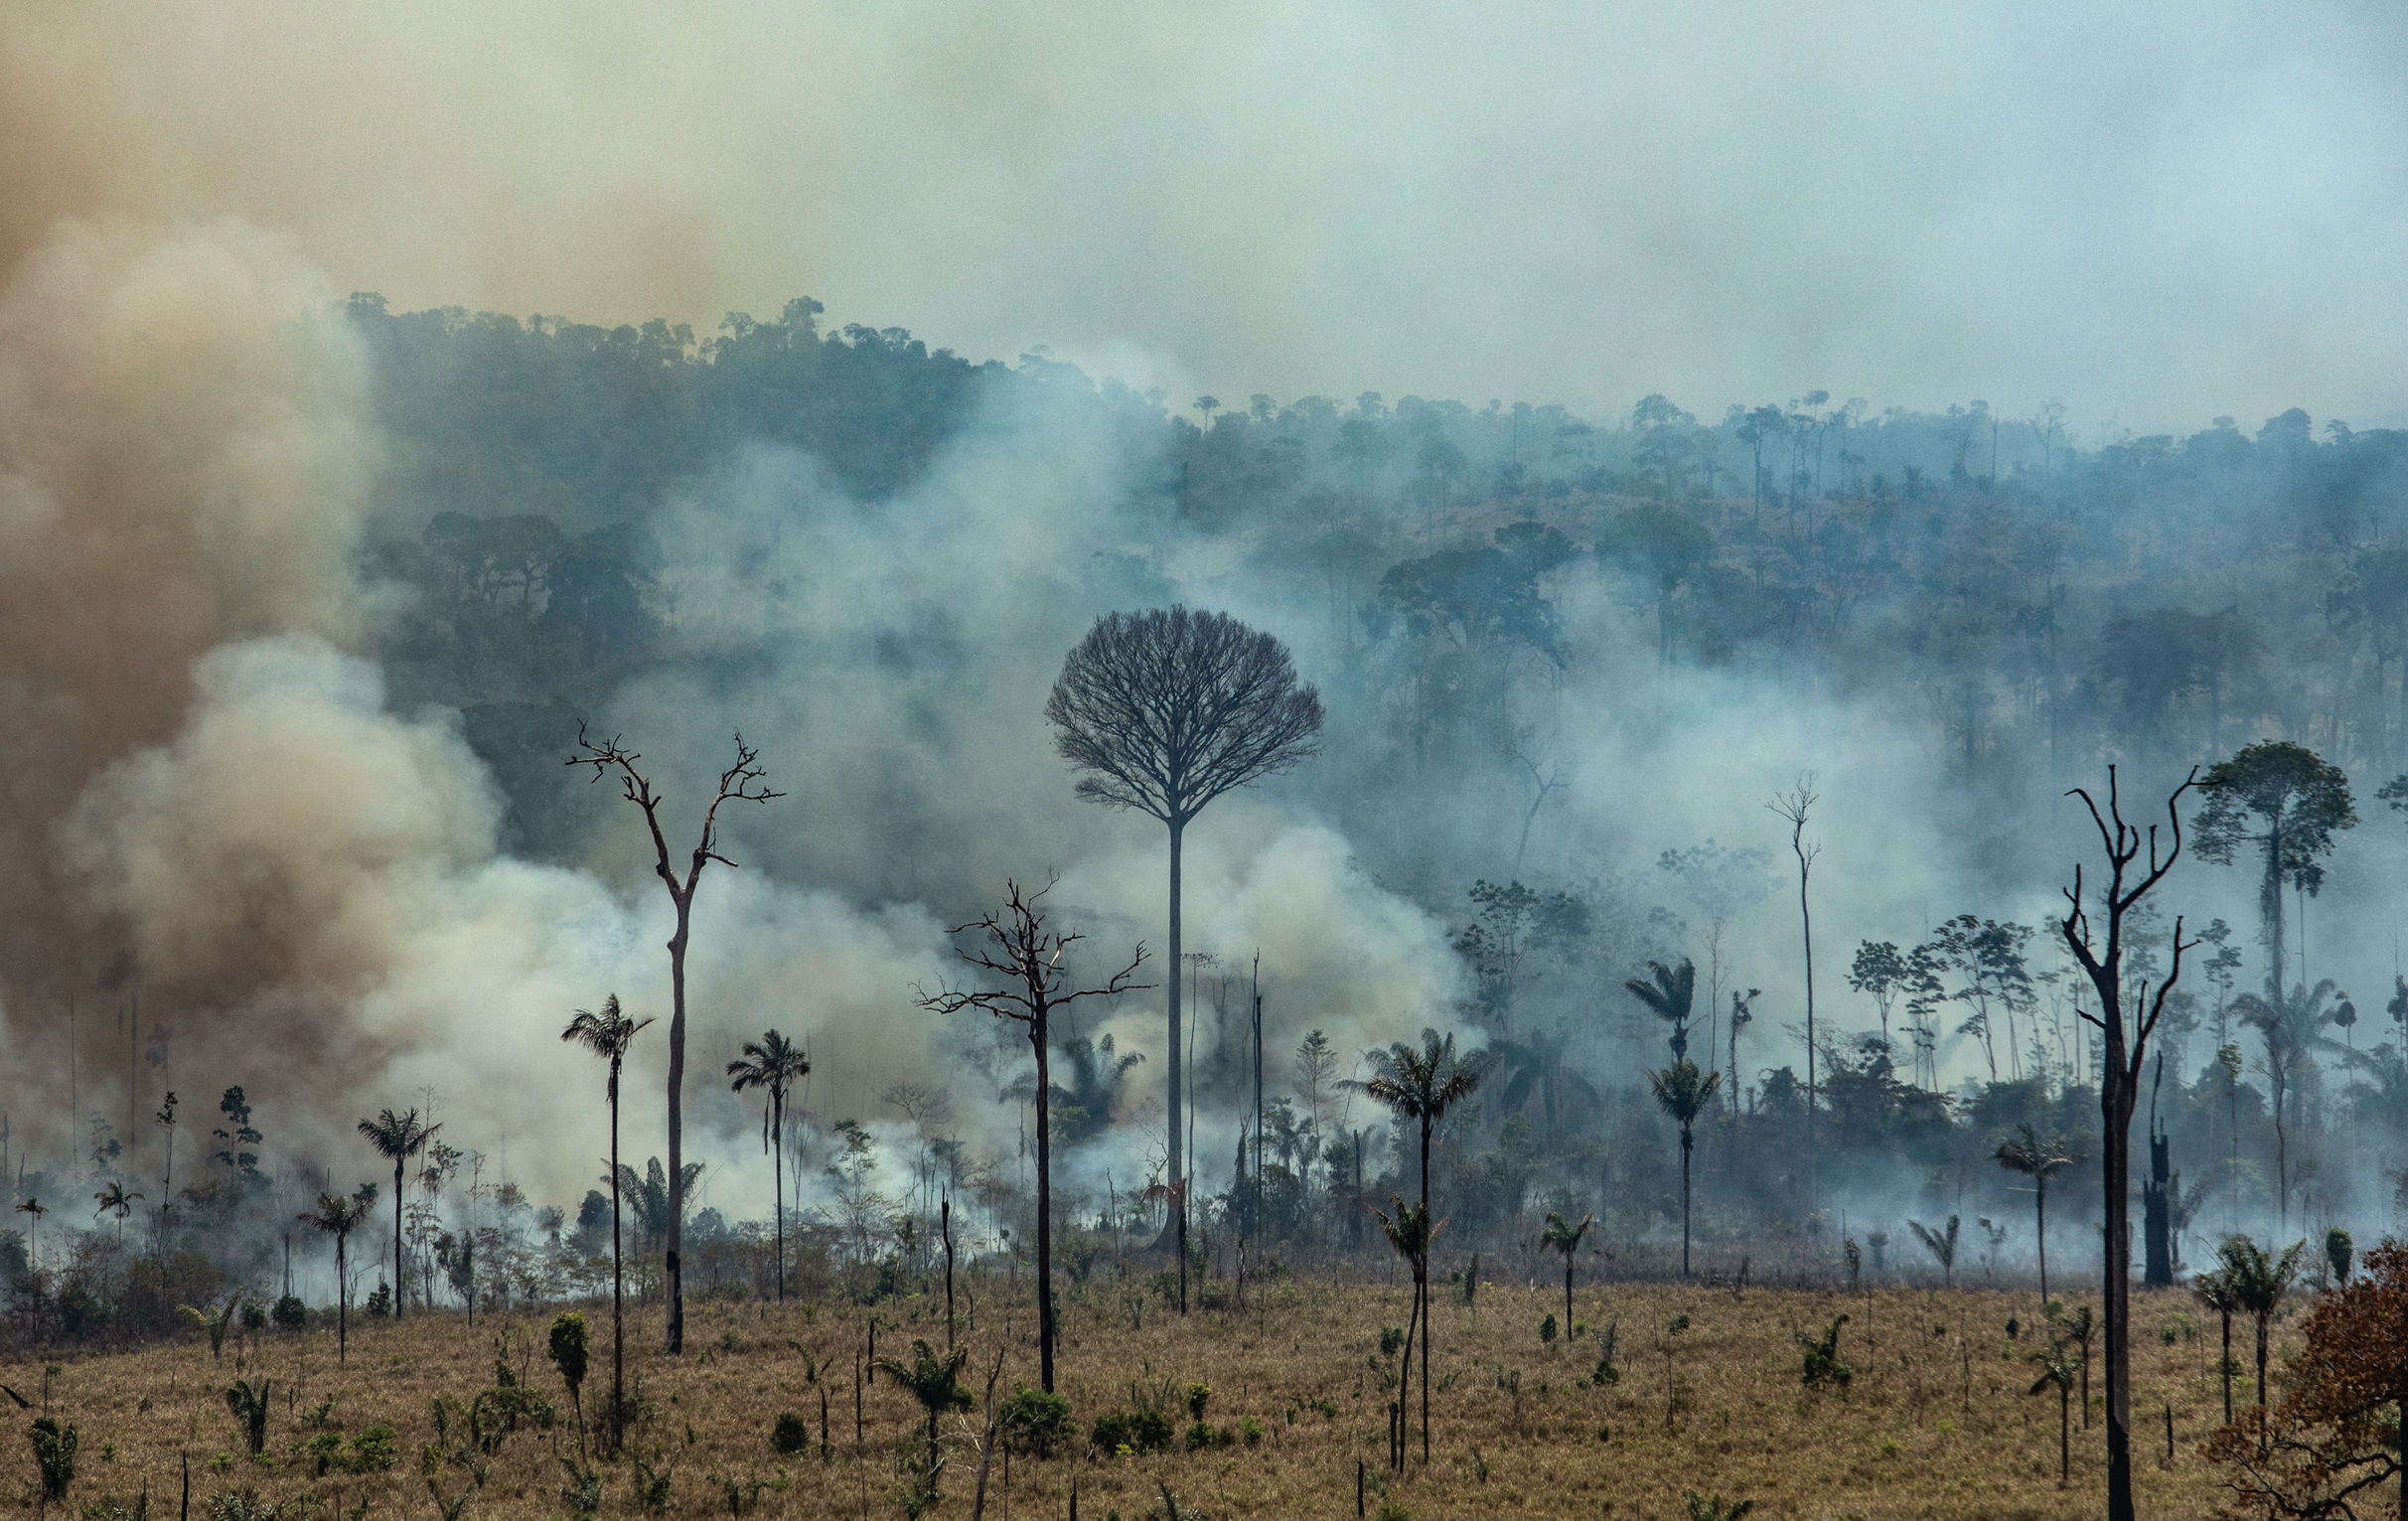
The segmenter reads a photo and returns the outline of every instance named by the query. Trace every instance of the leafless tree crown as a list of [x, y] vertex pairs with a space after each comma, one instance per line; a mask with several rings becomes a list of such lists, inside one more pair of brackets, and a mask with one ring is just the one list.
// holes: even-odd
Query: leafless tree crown
[[1103, 616], [1068, 656], [1044, 711], [1057, 732], [1057, 752], [1085, 772], [1076, 785], [1079, 796], [1115, 807], [1135, 809], [1178, 828], [1220, 794], [1284, 770], [1316, 752], [1323, 711], [1315, 688], [1298, 684], [1290, 655], [1279, 640], [1221, 614], [1176, 607]]
[[974, 1008], [1033, 1026], [1055, 1009], [1089, 996], [1115, 997], [1151, 987], [1129, 982], [1146, 957], [1140, 942], [1129, 964], [1101, 987], [1077, 988], [1069, 979], [1066, 956], [1083, 935], [1049, 930], [1041, 905], [1051, 885], [1029, 894], [1016, 881], [1007, 883], [1007, 902], [1002, 910], [952, 930], [956, 937], [971, 937], [971, 944], [956, 946], [959, 959], [989, 977], [996, 986], [987, 989], [940, 987], [934, 993], [914, 988], [919, 1005], [947, 1016]]

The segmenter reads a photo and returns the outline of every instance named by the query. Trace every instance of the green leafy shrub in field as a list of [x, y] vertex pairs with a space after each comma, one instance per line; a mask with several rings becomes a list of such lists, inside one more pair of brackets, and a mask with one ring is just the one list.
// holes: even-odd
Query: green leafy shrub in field
[[1067, 1398], [1018, 1385], [999, 1413], [999, 1422], [1006, 1440], [1016, 1451], [1041, 1457], [1049, 1456], [1056, 1445], [1076, 1438], [1079, 1428], [1070, 1418], [1070, 1407]]
[[806, 1450], [811, 1445], [808, 1424], [801, 1415], [791, 1411], [780, 1414], [774, 1425], [770, 1440], [773, 1450], [783, 1455], [791, 1455]]
[[75, 1473], [75, 1463], [79, 1438], [77, 1429], [72, 1425], [63, 1427], [53, 1417], [43, 1416], [33, 1420], [30, 1436], [40, 1469], [43, 1499], [47, 1502], [64, 1500]]

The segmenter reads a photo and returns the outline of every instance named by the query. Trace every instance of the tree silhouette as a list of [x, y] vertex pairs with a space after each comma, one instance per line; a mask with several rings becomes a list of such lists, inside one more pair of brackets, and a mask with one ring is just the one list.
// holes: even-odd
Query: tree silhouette
[[2245, 1235], [2228, 1238], [2218, 1250], [2218, 1275], [2237, 1311], [2248, 1314], [2254, 1323], [2257, 1404], [2262, 1412], [2267, 1404], [2267, 1375], [2271, 1320], [2295, 1280], [2307, 1243], [2302, 1239], [2274, 1257]]
[[1907, 1221], [1910, 1232], [1943, 1269], [1944, 1287], [1953, 1287], [1953, 1265], [1960, 1237], [1960, 1216], [1951, 1215], [1942, 1230], [1935, 1230], [1911, 1219]]
[[1572, 1034], [1567, 1030], [1533, 1032], [1527, 1040], [1493, 1039], [1487, 1049], [1504, 1077], [1499, 1103], [1507, 1110], [1521, 1110], [1535, 1098], [1539, 1103], [1551, 1144], [1559, 1139], [1576, 1094], [1593, 1110], [1601, 1101], [1596, 1089], [1571, 1066], [1566, 1057]]
[[1146, 957], [1140, 942], [1130, 962], [1101, 987], [1077, 988], [1063, 959], [1084, 936], [1048, 930], [1041, 903], [1051, 887], [1025, 894], [1015, 881], [1007, 881], [1007, 901], [1001, 911], [954, 928], [953, 935], [976, 935], [976, 943], [955, 948], [958, 958], [999, 985], [988, 989], [946, 989], [917, 994], [920, 1007], [948, 1016], [973, 1008], [1022, 1024], [1036, 1060], [1037, 1149], [1037, 1280], [1041, 1388], [1053, 1393], [1056, 1325], [1051, 1280], [1050, 1019], [1055, 1012], [1089, 996], [1117, 997], [1144, 988], [1129, 981]]
[[1391, 1451], [1392, 1468], [1402, 1472], [1405, 1461], [1404, 1433], [1414, 1361], [1415, 1337], [1419, 1331], [1423, 1374], [1423, 1441], [1425, 1465], [1429, 1460], [1429, 1277], [1428, 1266], [1430, 1247], [1445, 1222], [1432, 1224], [1428, 1204], [1408, 1205], [1400, 1195], [1391, 1195], [1392, 1216], [1376, 1209], [1372, 1210], [1393, 1250], [1408, 1261], [1413, 1283], [1413, 1297], [1400, 1365], [1396, 1435]]
[[[2103, 1287], [2107, 1390], [2108, 1521], [2134, 1521], [2130, 1442], [2130, 1130], [2148, 1046], [2181, 974], [2183, 955], [2198, 943], [2184, 940], [2180, 915], [2169, 938], [2170, 964], [2153, 993], [2144, 979], [2137, 988], [2126, 987], [2124, 961], [2131, 917], [2182, 853], [2179, 801], [2196, 783], [2196, 768], [2166, 799], [2170, 845], [2161, 856], [2156, 825], [2144, 832], [2121, 818], [2115, 766], [2110, 766], [2105, 813], [2086, 789], [2076, 789], [2099, 836], [2110, 872], [2095, 902], [2105, 919], [2104, 936], [2096, 937], [2085, 899], [2083, 868], [2077, 863], [2058, 928], [2072, 955], [2092, 984], [2099, 1012], [2080, 1011], [2080, 1017], [2100, 1032], [2106, 1264]], [[2134, 1017], [2124, 1011], [2130, 998]]]
[[2223, 1274], [2216, 1269], [2194, 1273], [2190, 1287], [2193, 1295], [2202, 1306], [2218, 1313], [2221, 1327], [2221, 1351], [2219, 1364], [2222, 1386], [2225, 1424], [2230, 1425], [2234, 1418], [2232, 1395], [2233, 1360], [2231, 1356], [2231, 1317], [2242, 1309]]
[[97, 1205], [94, 1215], [95, 1223], [101, 1214], [113, 1212], [118, 1216], [120, 1245], [122, 1241], [124, 1222], [134, 1202], [145, 1197], [139, 1192], [128, 1192], [121, 1180], [112, 1180], [106, 1187], [94, 1194]]
[[2007, 1170], [2032, 1178], [2034, 1184], [2036, 1228], [2041, 1303], [2048, 1302], [2045, 1250], [2045, 1193], [2047, 1180], [2079, 1159], [2066, 1151], [2066, 1142], [2059, 1137], [2040, 1138], [2028, 1120], [2019, 1124], [2016, 1135], [2000, 1142], [1992, 1155]]
[[621, 1069], [634, 1036], [653, 1021], [651, 1017], [638, 1020], [625, 1014], [614, 992], [607, 996], [600, 1012], [579, 1010], [560, 1036], [563, 1041], [581, 1046], [609, 1064], [606, 1094], [610, 1117], [610, 1180], [612, 1184], [613, 1293], [613, 1391], [611, 1413], [611, 1448], [617, 1451], [623, 1440], [624, 1412], [623, 1249], [619, 1149], [619, 1106]]
[[2193, 822], [2198, 855], [2212, 862], [2229, 863], [2244, 846], [2255, 846], [2261, 857], [2259, 904], [2269, 947], [2270, 987], [2278, 990], [2289, 984], [2281, 893], [2287, 879], [2308, 892], [2321, 882], [2323, 869], [2317, 858], [2331, 852], [2334, 835], [2357, 823], [2346, 775], [2302, 745], [2286, 741], [2263, 741], [2246, 747], [2197, 776], [2196, 785], [2208, 798]]
[[[1469, 1096], [1479, 1085], [1485, 1053], [1473, 1052], [1457, 1059], [1453, 1035], [1440, 1036], [1434, 1028], [1425, 1028], [1420, 1049], [1397, 1041], [1385, 1052], [1367, 1052], [1376, 1076], [1352, 1085], [1399, 1118], [1417, 1123], [1420, 1132], [1421, 1195], [1419, 1219], [1423, 1229], [1416, 1298], [1427, 1302], [1427, 1248], [1435, 1228], [1430, 1226], [1430, 1152], [1434, 1129], [1453, 1106]], [[1421, 1319], [1422, 1361], [1426, 1376], [1429, 1364], [1429, 1318], [1426, 1312]], [[1428, 1378], [1423, 1384], [1423, 1433], [1426, 1464], [1429, 1439]]]
[[1684, 1057], [1670, 1067], [1649, 1073], [1650, 1086], [1660, 1108], [1679, 1126], [1682, 1175], [1683, 1241], [1682, 1268], [1684, 1280], [1690, 1277], [1691, 1207], [1691, 1165], [1694, 1146], [1694, 1125], [1709, 1109], [1720, 1082], [1721, 1073], [1700, 1068], [1698, 1064]]
[[776, 1267], [775, 1271], [776, 1296], [784, 1299], [783, 1193], [783, 1113], [789, 1088], [812, 1070], [808, 1056], [777, 1030], [766, 1030], [759, 1040], [744, 1043], [741, 1059], [726, 1064], [732, 1091], [741, 1092], [755, 1087], [767, 1091], [763, 1133], [764, 1146], [773, 1156]]
[[1573, 1322], [1573, 1281], [1577, 1250], [1593, 1225], [1593, 1213], [1586, 1214], [1576, 1224], [1567, 1221], [1561, 1213], [1550, 1211], [1540, 1238], [1541, 1250], [1553, 1249], [1563, 1253], [1565, 1268], [1566, 1310], [1564, 1324], [1567, 1337], [1571, 1337]]
[[1687, 1031], [1692, 1012], [1696, 983], [1696, 970], [1693, 962], [1685, 956], [1676, 970], [1654, 961], [1648, 963], [1652, 982], [1633, 979], [1625, 981], [1625, 989], [1654, 1014], [1671, 1025], [1670, 1048], [1676, 1061], [1686, 1059]]
[[422, 1124], [414, 1107], [398, 1116], [387, 1107], [374, 1121], [362, 1119], [357, 1127], [379, 1155], [393, 1162], [395, 1215], [394, 1236], [394, 1279], [393, 1310], [396, 1321], [401, 1318], [406, 1283], [403, 1269], [402, 1204], [404, 1164], [409, 1157], [418, 1153], [442, 1127]]
[[970, 1356], [967, 1347], [956, 1348], [940, 1359], [925, 1339], [913, 1340], [914, 1359], [909, 1364], [894, 1358], [877, 1359], [876, 1369], [889, 1373], [923, 1408], [927, 1422], [927, 1465], [922, 1476], [926, 1494], [934, 1495], [939, 1468], [939, 1419], [948, 1411], [971, 1409], [973, 1394], [958, 1383], [958, 1376]]
[[1069, 654], [1044, 709], [1060, 755], [1080, 771], [1076, 795], [1111, 808], [1138, 810], [1166, 826], [1169, 837], [1167, 1031], [1168, 1183], [1176, 1205], [1181, 1310], [1186, 1311], [1186, 1161], [1181, 1147], [1183, 1085], [1179, 969], [1182, 954], [1181, 861], [1184, 829], [1206, 806], [1226, 792], [1289, 769], [1314, 753], [1324, 713], [1315, 687], [1297, 684], [1291, 656], [1280, 642], [1228, 616], [1174, 607], [1104, 616]]
[[1819, 1154], [1815, 1144], [1816, 1115], [1818, 1106], [1817, 1057], [1809, 885], [1812, 865], [1821, 853], [1820, 841], [1806, 841], [1803, 833], [1820, 798], [1814, 790], [1815, 775], [1808, 773], [1800, 777], [1790, 792], [1776, 795], [1765, 807], [1791, 826], [1793, 852], [1799, 864], [1801, 921], [1804, 953], [1805, 1027], [1808, 1074], [1806, 1113], [1806, 1139], [1812, 1190], [1809, 1201], [1819, 1199]]
[[765, 803], [784, 795], [765, 786], [766, 770], [758, 764], [758, 751], [734, 735], [734, 762], [720, 773], [714, 794], [704, 811], [697, 841], [681, 874], [676, 865], [658, 814], [666, 798], [636, 766], [641, 754], [625, 748], [618, 736], [599, 742], [580, 724], [576, 754], [566, 759], [567, 766], [591, 766], [595, 781], [615, 772], [621, 782], [623, 799], [642, 809], [656, 852], [655, 869], [672, 898], [676, 926], [667, 947], [671, 960], [672, 1007], [667, 1095], [668, 1147], [673, 1198], [666, 1247], [669, 1309], [666, 1339], [670, 1352], [682, 1352], [681, 1228], [683, 1215], [682, 1097], [686, 1021], [685, 963], [693, 899], [705, 866], [715, 860], [734, 870], [738, 864], [718, 850], [718, 810], [730, 801]]
[[298, 1215], [298, 1221], [332, 1237], [335, 1241], [338, 1279], [339, 1363], [347, 1360], [347, 1293], [346, 1257], [348, 1236], [364, 1220], [367, 1210], [350, 1196], [322, 1192], [316, 1210]]
[[2268, 1076], [2272, 1090], [2270, 1110], [2275, 1132], [2279, 1222], [2287, 1229], [2289, 1193], [2295, 1177], [2288, 1165], [2288, 1115], [2293, 1107], [2292, 1091], [2302, 1067], [2318, 1044], [2332, 1045], [2320, 1032], [2334, 1019], [2334, 1012], [2326, 1002], [2334, 990], [2331, 980], [2321, 980], [2313, 989], [2300, 985], [2287, 993], [2270, 985], [2268, 997], [2245, 993], [2232, 1000], [2229, 1011], [2261, 1035], [2264, 1051], [2259, 1069]]

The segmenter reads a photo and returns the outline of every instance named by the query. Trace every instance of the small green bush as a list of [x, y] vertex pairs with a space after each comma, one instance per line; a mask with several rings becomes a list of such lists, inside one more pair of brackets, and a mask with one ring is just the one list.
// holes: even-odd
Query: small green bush
[[79, 1438], [77, 1429], [72, 1425], [62, 1428], [53, 1417], [43, 1416], [33, 1420], [30, 1436], [41, 1473], [43, 1499], [47, 1502], [64, 1500], [75, 1473], [75, 1463]]
[[1551, 1311], [1543, 1319], [1540, 1329], [1541, 1340], [1545, 1343], [1552, 1344], [1557, 1337], [1558, 1331], [1558, 1322], [1556, 1317]]
[[1168, 1418], [1158, 1411], [1135, 1411], [1128, 1413], [1100, 1416], [1092, 1425], [1090, 1435], [1093, 1445], [1108, 1455], [1125, 1446], [1136, 1452], [1166, 1450], [1171, 1445], [1173, 1432]]
[[783, 1455], [793, 1455], [807, 1450], [811, 1445], [808, 1424], [801, 1415], [790, 1411], [781, 1414], [775, 1422], [770, 1440], [773, 1450]]
[[1391, 1356], [1395, 1355], [1403, 1345], [1405, 1338], [1405, 1331], [1401, 1328], [1390, 1326], [1382, 1328], [1379, 1345], [1382, 1355]]
[[380, 1283], [368, 1297], [363, 1307], [371, 1317], [383, 1317], [391, 1314], [393, 1305], [392, 1291], [388, 1285]]
[[1055, 1446], [1076, 1437], [1079, 1428], [1070, 1418], [1070, 1404], [1064, 1396], [1016, 1385], [1014, 1394], [1002, 1405], [998, 1419], [1006, 1441], [1014, 1450], [1042, 1458], [1050, 1455]]
[[289, 1330], [302, 1328], [307, 1324], [308, 1313], [305, 1303], [296, 1295], [286, 1293], [278, 1299], [270, 1312], [270, 1317], [276, 1326]]
[[388, 1470], [397, 1463], [398, 1449], [396, 1434], [389, 1424], [377, 1423], [354, 1437], [347, 1465], [352, 1472], [363, 1474]]

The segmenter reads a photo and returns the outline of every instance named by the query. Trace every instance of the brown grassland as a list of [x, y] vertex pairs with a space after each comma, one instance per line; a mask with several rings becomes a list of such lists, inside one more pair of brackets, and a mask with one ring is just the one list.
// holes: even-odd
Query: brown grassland
[[[1083, 1425], [1151, 1388], [1182, 1435], [1186, 1385], [1210, 1385], [1208, 1421], [1234, 1441], [1158, 1454], [1012, 1459], [1007, 1503], [999, 1461], [986, 1514], [1066, 1517], [1073, 1475], [1089, 1521], [1160, 1513], [1159, 1480], [1190, 1514], [1340, 1518], [1355, 1514], [1357, 1459], [1371, 1466], [1370, 1513], [1387, 1501], [1422, 1520], [1482, 1515], [1686, 1518], [1686, 1490], [1753, 1499], [1759, 1517], [2069, 1517], [2097, 1514], [2103, 1490], [2103, 1387], [2095, 1350], [2090, 1431], [2075, 1413], [2071, 1487], [2058, 1488], [2058, 1397], [2032, 1394], [2034, 1333], [2010, 1342], [2005, 1321], [2037, 1314], [2032, 1293], [1888, 1289], [1873, 1294], [1606, 1283], [1575, 1291], [1580, 1339], [1542, 1344], [1541, 1317], [1563, 1309], [1562, 1287], [1490, 1284], [1473, 1312], [1437, 1288], [1430, 1463], [1393, 1482], [1380, 1472], [1385, 1445], [1383, 1327], [1406, 1323], [1405, 1286], [1282, 1280], [1249, 1292], [1249, 1307], [1176, 1315], [1137, 1283], [1101, 1276], [1066, 1297], [1060, 1387]], [[560, 1457], [577, 1449], [569, 1400], [542, 1352], [550, 1311], [465, 1320], [455, 1311], [355, 1323], [344, 1367], [331, 1330], [237, 1332], [216, 1360], [204, 1338], [104, 1355], [18, 1353], [0, 1380], [34, 1402], [0, 1442], [12, 1502], [33, 1510], [40, 1492], [26, 1425], [44, 1406], [82, 1434], [70, 1510], [149, 1491], [154, 1519], [178, 1513], [182, 1461], [190, 1459], [192, 1518], [207, 1517], [207, 1497], [251, 1486], [285, 1516], [441, 1517], [419, 1468], [438, 1395], [466, 1403], [494, 1380], [497, 1335], [561, 1416], [557, 1427], [505, 1437], [481, 1487], [457, 1464], [435, 1479], [445, 1501], [475, 1491], [460, 1519], [568, 1516]], [[660, 1352], [661, 1307], [630, 1314], [630, 1374], [644, 1401], [630, 1448], [672, 1478], [669, 1502], [689, 1518], [732, 1509], [765, 1517], [900, 1516], [901, 1459], [921, 1449], [922, 1415], [890, 1376], [860, 1391], [864, 1443], [855, 1445], [853, 1368], [874, 1313], [880, 1354], [908, 1356], [913, 1336], [945, 1341], [942, 1293], [876, 1305], [692, 1303], [683, 1358]], [[2199, 1516], [2215, 1508], [2219, 1490], [2195, 1447], [2220, 1419], [2215, 1321], [2180, 1293], [2136, 1293], [2136, 1476], [2144, 1515]], [[1026, 1280], [978, 1282], [966, 1382], [977, 1392], [998, 1346], [1005, 1352], [998, 1399], [1036, 1372]], [[332, 1396], [331, 1425], [353, 1435], [379, 1421], [396, 1429], [400, 1461], [377, 1475], [318, 1474], [302, 1446], [326, 1428], [309, 1419]], [[1800, 1332], [1844, 1314], [1839, 1354], [1855, 1371], [1845, 1393], [1802, 1389]], [[224, 1394], [235, 1377], [272, 1380], [265, 1455], [251, 1460]], [[952, 1415], [940, 1516], [969, 1516], [973, 1476], [968, 1418]], [[594, 1355], [583, 1401], [589, 1416], [609, 1391], [609, 1309], [587, 1305]], [[643, 1516], [632, 1460], [602, 1462], [604, 1516]], [[809, 1422], [810, 1448], [781, 1457], [769, 1435], [784, 1410]], [[1593, 1384], [1599, 1327], [1616, 1324], [1618, 1383]], [[820, 1449], [822, 1387], [811, 1382], [805, 1352], [824, 1362], [830, 1453]], [[2175, 1457], [2166, 1463], [2166, 1405], [2174, 1410]], [[2235, 1326], [2235, 1354], [2248, 1363], [2246, 1326]]]

